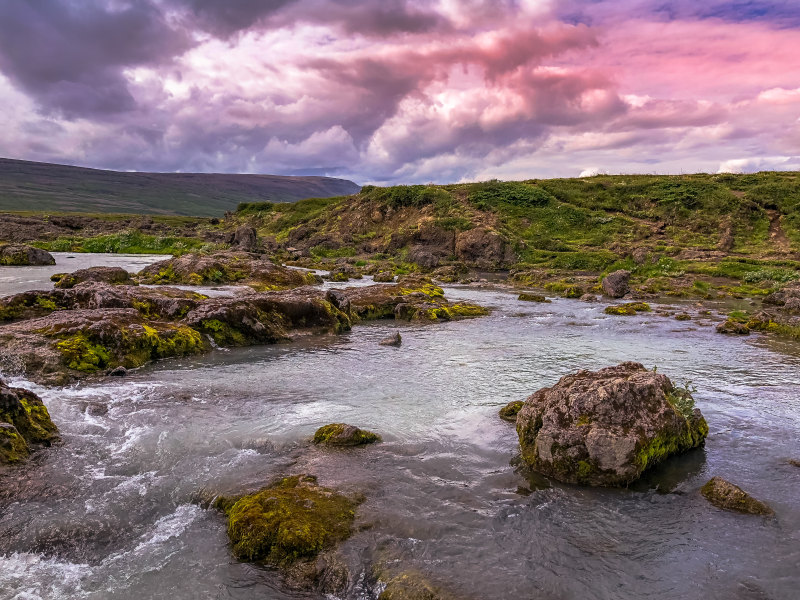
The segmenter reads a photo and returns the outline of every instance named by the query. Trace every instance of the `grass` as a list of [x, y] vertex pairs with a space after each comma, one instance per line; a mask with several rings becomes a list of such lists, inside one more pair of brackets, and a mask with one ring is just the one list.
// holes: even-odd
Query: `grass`
[[187, 252], [200, 251], [207, 252], [222, 248], [222, 245], [209, 244], [195, 238], [150, 235], [134, 230], [92, 237], [60, 237], [55, 240], [35, 242], [35, 246], [49, 251], [139, 254], [166, 254], [179, 255]]

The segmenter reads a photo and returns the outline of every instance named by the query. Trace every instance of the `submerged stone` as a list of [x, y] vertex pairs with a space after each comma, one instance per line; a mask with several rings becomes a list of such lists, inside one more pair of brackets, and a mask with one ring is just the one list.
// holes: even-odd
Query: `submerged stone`
[[619, 315], [630, 316], [635, 315], [640, 312], [650, 312], [651, 308], [650, 305], [644, 302], [635, 302], [618, 305], [607, 306], [604, 311], [606, 314], [613, 315]]
[[334, 423], [319, 428], [315, 433], [313, 440], [314, 444], [321, 444], [331, 446], [347, 447], [364, 445], [381, 441], [380, 436], [376, 434], [351, 425], [340, 423]]
[[388, 346], [399, 347], [402, 343], [402, 338], [400, 333], [396, 331], [396, 333], [383, 339], [379, 343], [379, 345]]
[[545, 303], [552, 302], [544, 296], [539, 294], [526, 293], [522, 293], [518, 296], [518, 300], [523, 301]]
[[358, 502], [335, 491], [318, 485], [316, 477], [309, 475], [296, 475], [284, 478], [259, 492], [236, 498], [220, 498], [214, 504], [225, 512], [228, 518], [228, 533], [233, 554], [240, 560], [271, 563], [279, 566], [288, 567], [297, 561], [314, 557], [324, 550], [332, 547], [350, 536]]
[[629, 362], [592, 372], [585, 370], [563, 377], [553, 387], [540, 389], [526, 400], [516, 419], [522, 459], [536, 471], [564, 482], [600, 486], [624, 486], [639, 478], [642, 472], [670, 456], [703, 445], [709, 429], [688, 390], [675, 387], [668, 377], [646, 369], [639, 363]]
[[719, 477], [715, 476], [704, 485], [701, 489], [701, 493], [710, 503], [719, 508], [750, 514], [771, 515], [775, 513], [769, 506], [754, 498], [737, 486]]
[[732, 319], [729, 319], [724, 322], [717, 325], [716, 329], [717, 333], [739, 335], [748, 335], [750, 332], [748, 325]]

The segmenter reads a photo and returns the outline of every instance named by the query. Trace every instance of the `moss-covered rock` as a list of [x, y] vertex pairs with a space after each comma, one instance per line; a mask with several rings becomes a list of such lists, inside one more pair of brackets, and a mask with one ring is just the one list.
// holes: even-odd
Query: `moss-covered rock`
[[543, 295], [530, 293], [520, 293], [517, 300], [531, 302], [547, 303], [552, 302]]
[[387, 581], [384, 589], [378, 597], [378, 600], [456, 600], [453, 596], [441, 590], [430, 582], [421, 573], [414, 571], [405, 571], [396, 575]]
[[78, 270], [72, 273], [62, 273], [51, 276], [51, 280], [54, 281], [54, 287], [60, 289], [67, 289], [72, 288], [80, 283], [87, 282], [102, 282], [111, 285], [134, 285], [137, 283], [132, 280], [130, 273], [119, 267], [115, 267], [100, 266]]
[[613, 315], [631, 316], [641, 312], [650, 312], [651, 308], [650, 305], [644, 302], [635, 302], [631, 303], [627, 303], [619, 305], [614, 305], [606, 307], [604, 311], [606, 314]]
[[717, 325], [716, 329], [717, 333], [737, 335], [747, 335], [750, 333], [750, 329], [746, 323], [743, 323], [733, 319], [727, 319], [726, 321]]
[[499, 414], [500, 418], [510, 422], [516, 422], [517, 415], [520, 410], [525, 403], [522, 401], [512, 401], [502, 408], [500, 409]]
[[0, 266], [44, 266], [57, 264], [51, 253], [44, 250], [23, 244], [9, 244], [7, 245], [0, 245]]
[[516, 423], [523, 460], [536, 471], [564, 482], [606, 486], [626, 485], [635, 480], [647, 469], [673, 455], [703, 445], [709, 427], [694, 402], [688, 389], [676, 387], [666, 376], [646, 369], [639, 363], [624, 363], [594, 372], [583, 371], [561, 378], [553, 387], [541, 389], [528, 398], [517, 416]]
[[715, 476], [701, 487], [701, 494], [711, 503], [719, 508], [750, 514], [769, 515], [774, 514], [774, 511], [767, 505], [762, 502], [757, 500], [735, 485], [719, 477]]
[[369, 444], [381, 441], [381, 437], [376, 434], [351, 425], [340, 423], [334, 423], [319, 428], [315, 433], [313, 439], [314, 443], [328, 446], [349, 447]]
[[356, 509], [359, 502], [335, 491], [318, 485], [316, 477], [308, 475], [297, 475], [285, 478], [258, 492], [236, 498], [220, 498], [215, 505], [224, 510], [228, 519], [228, 533], [233, 554], [240, 560], [268, 563], [286, 567], [300, 559], [310, 558], [348, 538], [351, 534]]
[[32, 448], [39, 446], [48, 446], [58, 438], [58, 431], [41, 399], [32, 392], [21, 388], [13, 388], [8, 386], [0, 379], [0, 464], [18, 463], [28, 457]]

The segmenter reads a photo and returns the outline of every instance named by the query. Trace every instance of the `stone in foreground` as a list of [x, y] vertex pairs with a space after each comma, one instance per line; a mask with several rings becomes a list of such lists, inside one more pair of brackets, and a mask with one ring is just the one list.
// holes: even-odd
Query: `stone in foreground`
[[329, 446], [348, 447], [370, 444], [381, 441], [380, 436], [374, 433], [359, 428], [354, 426], [342, 423], [334, 423], [319, 428], [315, 433], [313, 440], [314, 444], [321, 444]]
[[28, 390], [10, 387], [0, 380], [0, 464], [20, 462], [28, 457], [32, 446], [48, 446], [58, 438], [57, 428], [52, 422], [48, 412], [40, 398]]
[[750, 514], [769, 515], [774, 515], [773, 511], [769, 506], [754, 498], [735, 485], [719, 477], [715, 476], [704, 485], [701, 489], [701, 493], [710, 503], [719, 508], [729, 510]]
[[228, 533], [233, 553], [240, 560], [271, 563], [286, 568], [299, 560], [311, 558], [350, 536], [358, 502], [330, 489], [318, 485], [316, 477], [308, 475], [297, 475], [282, 479], [276, 483], [256, 493], [236, 498], [220, 498], [214, 504], [226, 512], [228, 519]]
[[398, 332], [394, 334], [383, 339], [379, 343], [379, 345], [388, 346], [399, 347], [402, 343], [402, 339], [401, 334]]
[[528, 398], [517, 416], [516, 422], [523, 460], [536, 471], [563, 482], [599, 486], [624, 486], [638, 479], [644, 471], [668, 457], [703, 445], [709, 429], [699, 409], [693, 409], [693, 399], [687, 390], [676, 388], [667, 376], [647, 370], [639, 363], [627, 362], [593, 372], [586, 370], [562, 378], [553, 387], [541, 389]]

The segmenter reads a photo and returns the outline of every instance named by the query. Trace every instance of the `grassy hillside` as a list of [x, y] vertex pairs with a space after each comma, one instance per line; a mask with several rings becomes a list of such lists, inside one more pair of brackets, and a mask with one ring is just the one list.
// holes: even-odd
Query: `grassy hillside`
[[24, 210], [96, 213], [165, 214], [199, 216], [220, 216], [240, 203], [253, 201], [292, 202], [305, 198], [338, 196], [357, 192], [360, 187], [350, 181], [336, 178], [263, 175], [157, 173], [127, 173], [6, 159], [0, 159], [0, 211], [20, 211]]

